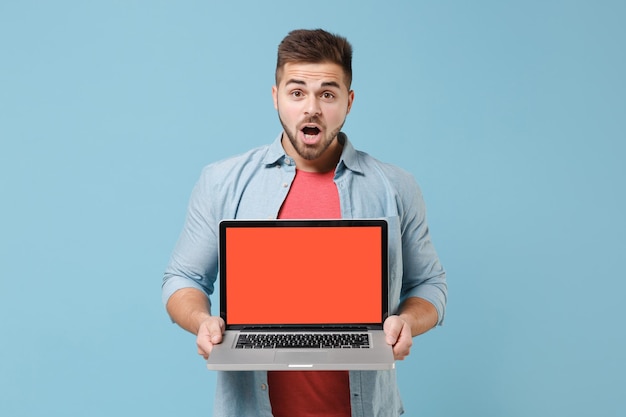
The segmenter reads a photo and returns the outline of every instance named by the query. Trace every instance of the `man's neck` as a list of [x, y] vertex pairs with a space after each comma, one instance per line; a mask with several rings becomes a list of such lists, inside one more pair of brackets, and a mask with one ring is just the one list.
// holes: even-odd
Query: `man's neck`
[[281, 143], [286, 154], [294, 160], [296, 165], [296, 168], [302, 171], [324, 173], [335, 169], [340, 160], [343, 149], [343, 145], [338, 136], [320, 157], [312, 160], [306, 159], [300, 156], [284, 132], [281, 139]]

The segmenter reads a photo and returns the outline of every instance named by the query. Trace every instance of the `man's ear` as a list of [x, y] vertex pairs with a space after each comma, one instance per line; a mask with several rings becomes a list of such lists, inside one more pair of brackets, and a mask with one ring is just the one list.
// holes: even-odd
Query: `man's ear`
[[278, 92], [277, 90], [277, 86], [273, 86], [272, 89], [272, 95], [275, 109], [278, 110], [277, 96]]
[[350, 111], [354, 100], [354, 90], [350, 90], [348, 100], [348, 104], [347, 113], [348, 115]]

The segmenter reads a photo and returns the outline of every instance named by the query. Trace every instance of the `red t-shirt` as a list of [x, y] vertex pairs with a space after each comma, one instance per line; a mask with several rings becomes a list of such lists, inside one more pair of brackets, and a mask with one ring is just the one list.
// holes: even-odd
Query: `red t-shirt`
[[[268, 381], [270, 400], [274, 417], [351, 417], [349, 380], [349, 371], [268, 371]], [[287, 197], [279, 213], [280, 219], [324, 218], [328, 219], [341, 218], [341, 212], [338, 191], [333, 181], [334, 171], [326, 173], [312, 173], [298, 170]]]

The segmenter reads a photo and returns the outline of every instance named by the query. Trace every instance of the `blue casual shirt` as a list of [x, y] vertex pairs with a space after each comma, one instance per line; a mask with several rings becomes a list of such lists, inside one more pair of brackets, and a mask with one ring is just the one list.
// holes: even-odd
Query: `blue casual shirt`
[[[254, 149], [244, 154], [208, 165], [203, 171], [192, 193], [183, 230], [164, 274], [162, 293], [164, 304], [174, 292], [183, 288], [197, 288], [210, 297], [213, 293], [218, 271], [218, 224], [223, 219], [273, 219], [277, 217], [296, 174], [295, 161], [284, 152], [280, 135], [272, 144]], [[401, 302], [408, 297], [420, 297], [432, 303], [438, 312], [438, 325], [443, 322], [447, 297], [446, 277], [430, 238], [421, 190], [411, 175], [398, 167], [378, 161], [366, 153], [356, 150], [344, 134], [340, 133], [339, 138], [344, 145], [341, 157], [335, 171], [334, 181], [338, 189], [342, 218], [385, 218], [389, 225], [389, 307], [392, 314], [396, 313]], [[267, 373], [263, 371], [235, 372], [218, 372], [214, 417], [272, 416], [267, 381]], [[387, 371], [350, 371], [352, 417], [396, 416], [402, 414], [403, 410], [396, 382], [395, 370]]]

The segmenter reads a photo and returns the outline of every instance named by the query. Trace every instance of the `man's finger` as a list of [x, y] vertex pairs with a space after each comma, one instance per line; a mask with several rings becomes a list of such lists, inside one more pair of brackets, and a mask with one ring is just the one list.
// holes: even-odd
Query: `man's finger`
[[390, 316], [385, 320], [384, 325], [384, 332], [386, 336], [386, 342], [393, 346], [397, 341], [400, 335], [402, 330], [403, 324], [402, 320], [397, 316]]
[[224, 321], [218, 317], [213, 317], [202, 323], [198, 331], [196, 342], [198, 349], [198, 353], [207, 359], [215, 344], [221, 343], [224, 329]]
[[209, 332], [210, 340], [213, 343], [220, 343], [222, 340], [223, 331], [224, 331], [223, 325], [223, 321], [219, 320], [215, 320], [210, 322], [208, 328]]
[[395, 359], [402, 360], [406, 358], [410, 353], [411, 348], [413, 343], [410, 331], [409, 332], [408, 326], [404, 326], [402, 331], [396, 343], [394, 344], [393, 349]]

